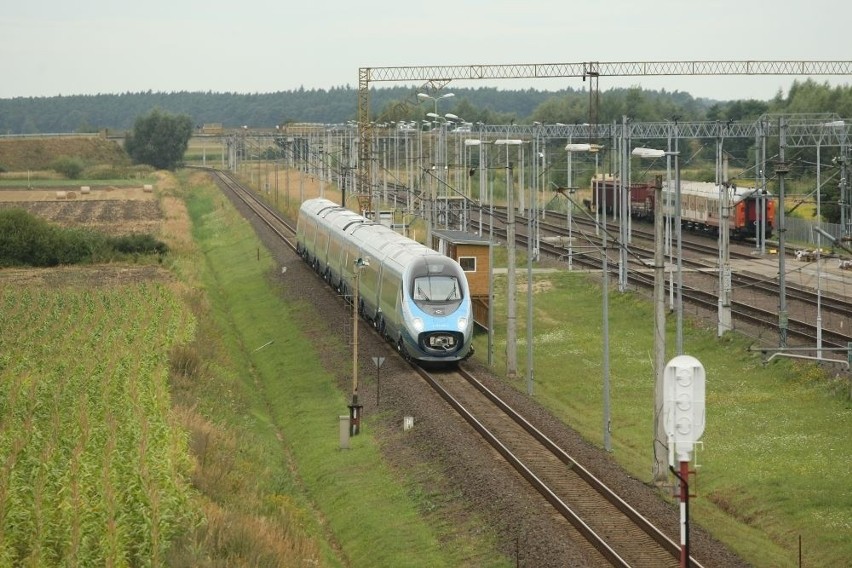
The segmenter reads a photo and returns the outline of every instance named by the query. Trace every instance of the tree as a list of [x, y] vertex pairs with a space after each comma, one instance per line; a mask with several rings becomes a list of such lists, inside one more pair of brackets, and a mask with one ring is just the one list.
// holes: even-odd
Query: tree
[[148, 116], [136, 118], [133, 130], [127, 136], [125, 142], [125, 150], [134, 162], [140, 164], [147, 164], [159, 169], [173, 170], [181, 161], [187, 149], [189, 140], [193, 133], [193, 122], [188, 115], [171, 115], [155, 108]]

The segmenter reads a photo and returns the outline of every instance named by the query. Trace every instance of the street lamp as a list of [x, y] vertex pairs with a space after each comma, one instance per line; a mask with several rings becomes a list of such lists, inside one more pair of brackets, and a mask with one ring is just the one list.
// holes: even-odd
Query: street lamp
[[[448, 125], [451, 120], [458, 119], [456, 115], [448, 113], [443, 116], [430, 112], [425, 115], [439, 123], [438, 140], [434, 154], [438, 156], [434, 161], [433, 166], [434, 172], [433, 182], [437, 181], [437, 187], [431, 196], [433, 203], [433, 210], [437, 210], [438, 193], [442, 194], [446, 196], [446, 188], [448, 184], [447, 129]], [[438, 220], [430, 213], [430, 222], [427, 226], [427, 246], [431, 246], [431, 233], [432, 225]], [[444, 228], [449, 229], [449, 209], [448, 211], [449, 200], [445, 200]], [[432, 187], [435, 187], [434, 182]]]
[[432, 100], [434, 103], [434, 112], [437, 116], [438, 112], [438, 101], [446, 98], [450, 98], [455, 96], [453, 92], [449, 92], [442, 95], [435, 97], [429, 95], [425, 93], [418, 93], [417, 97], [422, 100]]
[[[822, 241], [821, 188], [821, 155], [820, 150], [824, 132], [823, 131], [817, 141], [816, 152], [817, 159], [816, 172], [816, 213], [817, 225], [814, 229], [817, 234], [817, 312], [816, 321], [817, 339], [816, 343], [817, 349], [817, 357], [822, 358], [822, 317], [821, 312], [822, 298], [821, 287]], [[828, 122], [823, 124], [823, 130], [826, 128], [842, 128], [846, 123], [842, 120]]]
[[638, 147], [631, 151], [633, 155], [646, 159], [655, 159], [670, 156], [674, 156], [675, 166], [675, 197], [674, 210], [677, 246], [676, 251], [677, 291], [676, 308], [677, 314], [676, 355], [683, 355], [683, 341], [682, 324], [683, 316], [682, 293], [682, 263], [681, 190], [679, 160], [679, 152], [674, 152], [655, 149]]
[[569, 233], [568, 238], [569, 245], [568, 260], [568, 266], [569, 270], [573, 270], [573, 201], [570, 196], [573, 195], [577, 188], [573, 186], [572, 169], [572, 159], [573, 153], [582, 152], [592, 152], [592, 145], [587, 143], [568, 143], [565, 147], [567, 154], [567, 189], [569, 192], [567, 220], [568, 220], [568, 229]]
[[[478, 159], [478, 163], [480, 186], [478, 198], [479, 208], [479, 224], [478, 233], [481, 237], [483, 228], [483, 189], [485, 181], [483, 163], [483, 152], [484, 148], [480, 139], [466, 138], [463, 143], [466, 150], [470, 147], [474, 146], [478, 147], [479, 154]], [[472, 200], [472, 178], [475, 171], [472, 165], [472, 161], [467, 150], [465, 153], [465, 169], [467, 173], [467, 179], [465, 192], [468, 199]]]
[[[515, 378], [517, 374], [516, 297], [516, 291], [515, 280], [516, 276], [515, 257], [515, 215], [514, 194], [512, 186], [513, 182], [513, 168], [509, 158], [509, 146], [522, 146], [524, 140], [507, 138], [494, 140], [495, 145], [506, 145], [506, 179], [507, 219], [506, 223], [507, 235], [507, 343], [506, 362], [508, 378]], [[528, 391], [532, 392], [532, 384], [528, 384]]]
[[[464, 182], [462, 169], [455, 167], [455, 174], [453, 184], [450, 183], [449, 163], [459, 164], [464, 161], [462, 145], [456, 142], [454, 146], [453, 158], [449, 158], [451, 137], [449, 135], [449, 127], [451, 122], [454, 127], [454, 132], [465, 122], [463, 118], [451, 113], [445, 113], [444, 117], [447, 121], [444, 134], [444, 149], [445, 163], [447, 164], [446, 171], [447, 182], [444, 187], [444, 193], [447, 197], [453, 187], [457, 194], [459, 188], [464, 187]], [[457, 211], [451, 211], [450, 207], [451, 201], [447, 198], [446, 205], [445, 229], [450, 229], [450, 223], [451, 213], [457, 213], [458, 219], [458, 229], [463, 231], [467, 229], [468, 215], [468, 204], [467, 200], [460, 200]]]
[[[653, 470], [656, 483], [665, 481], [667, 468], [665, 447], [667, 443], [667, 436], [663, 411], [664, 398], [665, 344], [665, 285], [663, 239], [663, 214], [662, 180], [660, 176], [656, 183], [654, 207], [655, 242], [654, 271], [654, 368], [655, 374], [654, 407], [655, 427], [654, 456], [655, 462]], [[678, 153], [639, 147], [633, 149], [632, 154], [643, 159], [655, 159], [673, 155], [675, 159], [676, 194], [679, 208], [679, 193], [680, 185]], [[678, 333], [680, 346], [681, 320], [681, 299], [679, 286], [678, 293]], [[678, 280], [680, 286], [680, 250], [678, 251]], [[679, 214], [678, 216], [678, 245], [680, 249]]]
[[359, 257], [354, 262], [354, 271], [353, 275], [354, 285], [354, 292], [352, 297], [353, 309], [353, 357], [352, 380], [352, 401], [349, 406], [350, 412], [350, 436], [358, 435], [360, 431], [360, 422], [362, 405], [358, 402], [358, 343], [359, 297], [359, 283], [361, 270], [365, 267], [369, 266], [369, 258], [363, 257]]

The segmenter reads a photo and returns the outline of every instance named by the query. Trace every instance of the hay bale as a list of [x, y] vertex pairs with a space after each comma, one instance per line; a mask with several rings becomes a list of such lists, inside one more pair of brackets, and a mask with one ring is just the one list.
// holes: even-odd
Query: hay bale
[[67, 198], [67, 192], [65, 191], [56, 191], [56, 199], [61, 200], [63, 200]]
[[153, 191], [153, 185], [149, 184], [145, 184], [143, 187], [143, 191], [147, 193], [149, 193]]
[[80, 192], [82, 195], [86, 195], [90, 194], [91, 190], [90, 186], [81, 186], [80, 188]]
[[77, 193], [73, 191], [68, 191], [67, 194], [67, 199], [76, 199], [77, 197]]

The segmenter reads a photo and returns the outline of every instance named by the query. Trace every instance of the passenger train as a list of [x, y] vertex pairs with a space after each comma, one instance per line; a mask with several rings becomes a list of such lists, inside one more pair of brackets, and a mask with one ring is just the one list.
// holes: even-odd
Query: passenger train
[[[770, 238], [773, 232], [775, 212], [775, 204], [771, 194], [751, 188], [731, 186], [726, 188], [728, 192], [730, 214], [728, 220], [730, 236], [736, 239], [754, 239], [763, 231], [764, 238]], [[719, 186], [710, 182], [681, 181], [681, 223], [684, 229], [718, 235], [720, 224], [720, 204], [721, 192]], [[620, 181], [611, 179], [594, 179], [592, 183], [592, 198], [589, 209], [611, 212], [620, 205]], [[629, 195], [631, 217], [652, 220], [654, 215], [655, 191], [654, 185], [633, 183]], [[664, 216], [671, 217], [675, 215], [676, 194], [673, 181], [670, 185], [664, 182], [662, 188]]]
[[330, 285], [347, 297], [354, 292], [354, 274], [358, 269], [358, 312], [367, 320], [405, 356], [418, 362], [457, 362], [472, 355], [473, 319], [472, 304], [465, 273], [456, 261], [366, 218], [327, 199], [309, 199], [301, 205], [297, 226], [297, 251]]

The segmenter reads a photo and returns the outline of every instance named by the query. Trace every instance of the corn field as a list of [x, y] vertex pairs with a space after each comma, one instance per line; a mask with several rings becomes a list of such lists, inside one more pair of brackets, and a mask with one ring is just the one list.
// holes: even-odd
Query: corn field
[[190, 509], [188, 474], [190, 466], [185, 435], [171, 420], [168, 386], [168, 354], [173, 345], [186, 342], [193, 331], [191, 318], [171, 291], [162, 284], [146, 282], [118, 287], [74, 288], [0, 287], [0, 566], [161, 566], [171, 538], [195, 519]]

